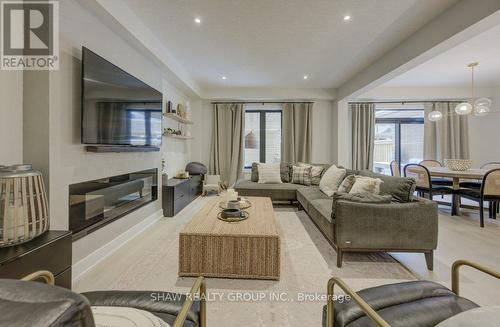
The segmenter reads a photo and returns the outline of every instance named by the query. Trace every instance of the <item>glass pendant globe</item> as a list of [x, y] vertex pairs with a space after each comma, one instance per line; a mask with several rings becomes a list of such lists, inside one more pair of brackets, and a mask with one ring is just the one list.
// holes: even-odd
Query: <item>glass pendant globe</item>
[[428, 114], [428, 119], [433, 122], [441, 120], [443, 115], [442, 114], [440, 111], [433, 111]]
[[458, 104], [455, 108], [455, 112], [459, 115], [464, 115], [469, 114], [472, 112], [473, 108], [471, 104], [466, 102], [465, 102]]
[[491, 107], [492, 101], [491, 99], [482, 97], [484, 98], [479, 98], [475, 100], [474, 104], [476, 105], [474, 106], [482, 106]]
[[490, 112], [490, 108], [488, 106], [484, 105], [476, 105], [475, 108], [474, 115], [477, 116], [484, 116], [488, 114]]

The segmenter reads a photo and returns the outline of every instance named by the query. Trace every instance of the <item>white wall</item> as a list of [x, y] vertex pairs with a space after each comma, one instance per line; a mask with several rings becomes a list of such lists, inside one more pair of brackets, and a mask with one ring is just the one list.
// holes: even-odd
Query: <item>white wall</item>
[[[183, 103], [189, 100], [169, 83], [162, 74], [162, 69], [130, 41], [103, 23], [95, 13], [75, 0], [60, 1], [60, 70], [50, 72], [50, 108], [49, 127], [50, 195], [51, 229], [68, 229], [68, 185], [75, 183], [152, 168], [161, 168], [161, 153], [88, 153], [80, 143], [80, 111], [81, 47], [85, 46], [155, 88], [163, 91], [165, 100], [171, 100], [174, 104]], [[144, 219], [162, 209], [160, 199], [124, 217], [73, 243], [73, 261], [77, 262]], [[185, 165], [190, 156], [190, 146], [188, 142], [164, 138], [162, 151], [167, 163], [167, 172], [171, 174]], [[165, 127], [178, 127], [171, 121], [165, 120]]]
[[479, 117], [472, 117], [469, 121], [469, 136], [471, 159], [474, 161], [473, 166], [478, 167], [487, 162], [500, 162], [500, 147], [499, 143], [500, 139], [500, 94], [495, 95], [497, 96], [491, 98], [493, 102], [491, 108], [493, 112], [487, 116]]
[[0, 99], [2, 99], [2, 103], [0, 106], [0, 165], [9, 165], [22, 163], [23, 145], [23, 71], [8, 71], [0, 70]]

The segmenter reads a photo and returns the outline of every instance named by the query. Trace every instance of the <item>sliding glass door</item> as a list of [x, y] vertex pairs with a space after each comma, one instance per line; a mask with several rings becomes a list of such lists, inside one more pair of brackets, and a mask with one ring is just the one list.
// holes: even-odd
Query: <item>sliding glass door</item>
[[374, 162], [373, 166], [375, 172], [389, 175], [391, 174], [390, 165], [391, 161], [396, 160], [402, 169], [407, 163], [417, 163], [423, 160], [423, 142], [424, 138], [423, 134], [424, 130], [423, 110], [392, 109], [388, 110], [377, 110], [376, 115], [375, 135], [374, 158]]

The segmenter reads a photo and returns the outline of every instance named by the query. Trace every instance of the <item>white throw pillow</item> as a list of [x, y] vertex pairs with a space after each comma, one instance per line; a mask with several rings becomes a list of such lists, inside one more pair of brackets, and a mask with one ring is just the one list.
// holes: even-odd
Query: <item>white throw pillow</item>
[[258, 183], [273, 184], [277, 184], [282, 183], [280, 171], [280, 165], [279, 163], [275, 164], [269, 164], [259, 163], [258, 166], [258, 170], [259, 178]]
[[323, 175], [319, 183], [319, 187], [321, 191], [330, 197], [337, 191], [339, 186], [343, 180], [346, 174], [346, 169], [342, 169], [333, 165], [329, 167]]
[[147, 311], [137, 309], [129, 307], [98, 306], [97, 306], [92, 306], [91, 308], [94, 319], [95, 327], [134, 327], [138, 326], [145, 327], [170, 327], [170, 325], [158, 317]]
[[356, 175], [354, 184], [349, 192], [350, 194], [363, 193], [379, 194], [380, 192], [380, 185], [381, 185], [383, 181], [381, 179], [377, 178], [372, 178], [364, 176], [357, 176]]

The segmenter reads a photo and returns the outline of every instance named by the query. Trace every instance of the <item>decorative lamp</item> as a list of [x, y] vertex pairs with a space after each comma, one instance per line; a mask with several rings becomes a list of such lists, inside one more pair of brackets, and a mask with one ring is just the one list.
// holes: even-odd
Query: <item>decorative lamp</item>
[[24, 165], [17, 165], [0, 168], [0, 247], [10, 246], [28, 241], [40, 235], [49, 229], [49, 210], [46, 191], [42, 175], [39, 171], [33, 170], [31, 165], [28, 164]]
[[258, 149], [258, 146], [257, 139], [254, 133], [253, 134], [253, 130], [251, 130], [245, 137], [245, 148], [248, 149]]

